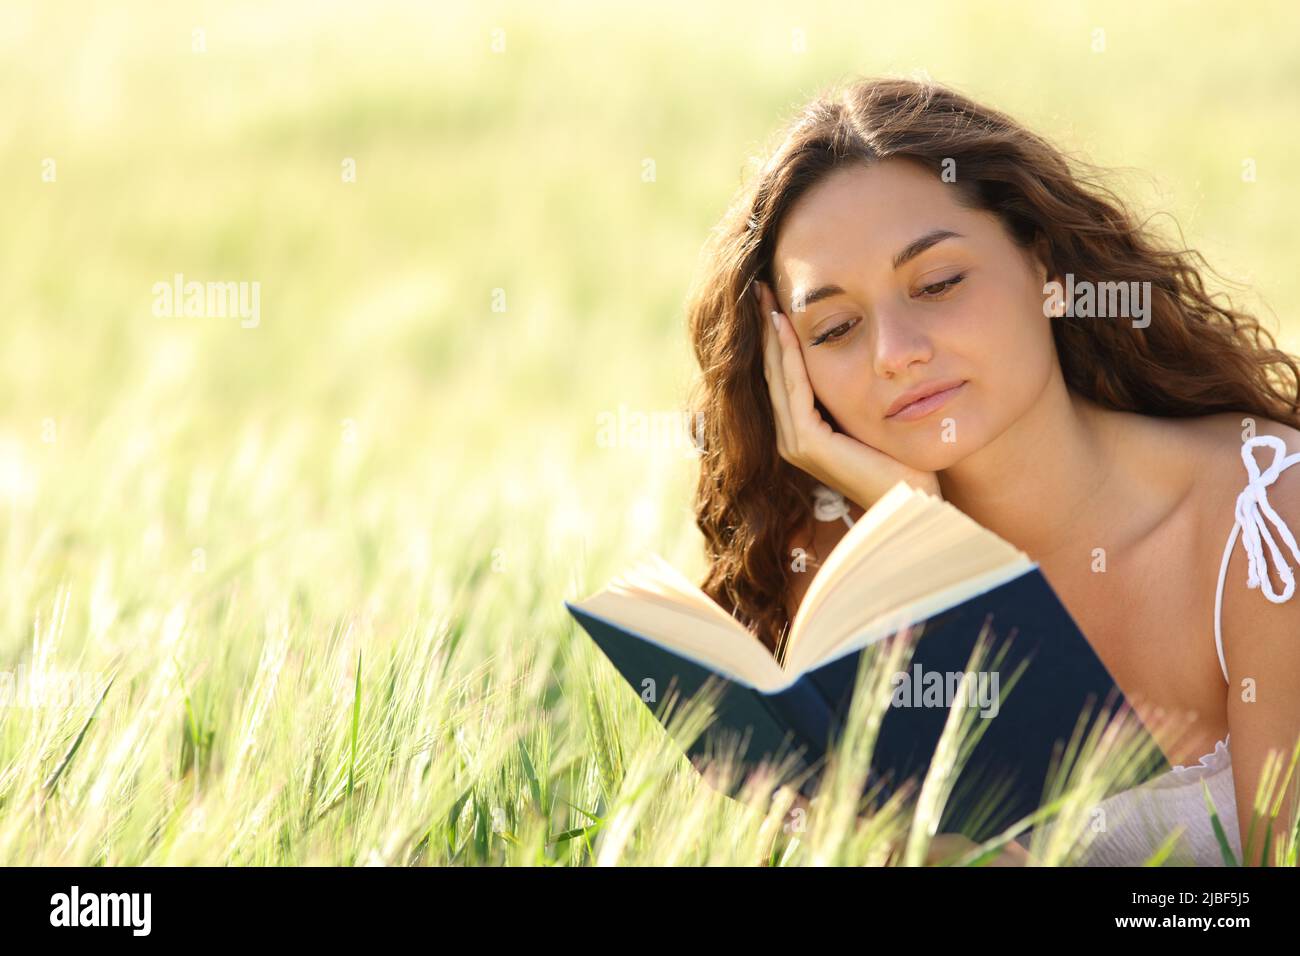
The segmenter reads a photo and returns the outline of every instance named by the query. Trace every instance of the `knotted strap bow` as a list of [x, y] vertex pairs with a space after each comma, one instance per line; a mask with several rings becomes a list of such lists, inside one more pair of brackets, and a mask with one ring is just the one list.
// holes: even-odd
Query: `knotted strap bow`
[[842, 519], [848, 527], [852, 527], [854, 523], [850, 515], [850, 509], [845, 498], [840, 492], [819, 483], [813, 490], [814, 498], [814, 516], [818, 521], [827, 522]]
[[[1287, 562], [1265, 520], [1271, 522], [1283, 539], [1296, 561], [1300, 564], [1300, 549], [1290, 529], [1273, 508], [1267, 498], [1267, 487], [1273, 484], [1284, 468], [1300, 459], [1300, 453], [1287, 459], [1285, 443], [1275, 436], [1259, 435], [1242, 445], [1242, 457], [1251, 479], [1238, 496], [1236, 506], [1236, 519], [1241, 528], [1242, 540], [1248, 559], [1248, 588], [1262, 588], [1266, 597], [1275, 604], [1288, 601], [1295, 591], [1295, 576], [1292, 568]], [[1251, 449], [1259, 445], [1267, 445], [1275, 450], [1273, 462], [1261, 473]], [[1261, 542], [1268, 546], [1274, 567], [1285, 585], [1281, 595], [1273, 589]]]

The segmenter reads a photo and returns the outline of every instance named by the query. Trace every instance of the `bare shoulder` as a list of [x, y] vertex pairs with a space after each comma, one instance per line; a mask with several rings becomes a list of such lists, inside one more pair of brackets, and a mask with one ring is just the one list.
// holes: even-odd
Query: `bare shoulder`
[[[1269, 419], [1242, 413], [1220, 413], [1199, 418], [1181, 420], [1188, 464], [1195, 476], [1195, 503], [1198, 511], [1211, 515], [1233, 512], [1237, 496], [1246, 486], [1251, 477], [1244, 458], [1245, 444], [1250, 438], [1263, 435], [1279, 439], [1282, 458], [1300, 454], [1300, 429]], [[1269, 488], [1270, 499], [1276, 493], [1282, 501], [1289, 496], [1300, 495], [1300, 469], [1285, 468]], [[1273, 463], [1276, 452], [1266, 444], [1256, 444], [1249, 449], [1260, 472], [1266, 471]]]
[[820, 552], [817, 533], [816, 522], [810, 517], [803, 525], [795, 528], [788, 540], [785, 557], [788, 567], [792, 568], [786, 608], [789, 616], [792, 621], [817, 569], [817, 556]]
[[[797, 527], [788, 539], [785, 559], [791, 569], [787, 609], [792, 620], [823, 560], [831, 553], [847, 531], [847, 525], [840, 521], [819, 521], [810, 515], [801, 527]], [[855, 510], [855, 514], [860, 515], [860, 510]]]
[[[1279, 455], [1283, 459], [1300, 453], [1300, 429], [1273, 420], [1247, 414], [1223, 413], [1189, 421], [1189, 439], [1198, 462], [1198, 481], [1213, 492], [1222, 487], [1234, 489], [1231, 500], [1247, 485], [1250, 477], [1244, 454], [1251, 454], [1260, 473], [1267, 470]], [[1270, 498], [1276, 488], [1278, 494], [1287, 495], [1300, 491], [1300, 471], [1286, 466], [1269, 487]], [[1267, 436], [1278, 439], [1280, 443], [1276, 450], [1267, 443], [1255, 443], [1248, 451], [1245, 447], [1248, 440], [1259, 436]]]

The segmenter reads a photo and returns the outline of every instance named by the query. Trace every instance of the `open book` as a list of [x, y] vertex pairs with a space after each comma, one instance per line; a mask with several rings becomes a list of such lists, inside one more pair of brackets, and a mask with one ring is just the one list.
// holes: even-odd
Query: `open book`
[[[998, 641], [996, 670], [975, 676], [983, 686], [1015, 685], [998, 700], [982, 699], [980, 717], [991, 716], [967, 765], [971, 792], [999, 788], [998, 811], [989, 825], [1004, 825], [1037, 809], [1051, 765], [1062, 747], [1102, 713], [1129, 707], [1128, 701], [1032, 559], [945, 501], [900, 481], [851, 527], [817, 571], [789, 629], [783, 662], [779, 662], [758, 638], [661, 557], [653, 555], [588, 598], [564, 605], [653, 712], [671, 685], [688, 698], [710, 681], [724, 688], [712, 727], [687, 748], [692, 759], [720, 752], [719, 741], [742, 742], [744, 763], [771, 762], [789, 754], [816, 770], [844, 724], [864, 649], [910, 626], [915, 641], [907, 671], [896, 675], [873, 754], [871, 782], [885, 793], [908, 776], [925, 774], [948, 715], [954, 676], [966, 672], [980, 634], [990, 625]], [[967, 703], [978, 703], [971, 683]]]

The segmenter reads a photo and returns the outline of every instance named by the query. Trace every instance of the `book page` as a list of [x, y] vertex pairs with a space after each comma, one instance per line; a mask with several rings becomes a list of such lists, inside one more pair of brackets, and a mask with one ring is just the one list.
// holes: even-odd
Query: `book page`
[[[1010, 580], [1034, 566], [1028, 556], [942, 499], [900, 484], [877, 504], [886, 504], [866, 534], [853, 537], [857, 524], [840, 541], [822, 569], [823, 580], [809, 586], [818, 588], [815, 605], [802, 607], [793, 627], [786, 668], [794, 676], [848, 650], [871, 642], [907, 624], [919, 622], [997, 584]], [[901, 485], [906, 494], [895, 495]], [[859, 524], [871, 516], [870, 509]]]
[[771, 689], [787, 682], [786, 673], [757, 637], [660, 556], [652, 555], [587, 599], [573, 604], [703, 665], [761, 689]]
[[[805, 629], [804, 622], [824, 599], [826, 591], [839, 579], [843, 577], [847, 565], [864, 557], [875, 545], [877, 541], [887, 537], [900, 511], [913, 501], [913, 489], [901, 480], [888, 492], [872, 505], [838, 542], [816, 573], [793, 620], [790, 630], [792, 648], [796, 637]], [[898, 523], [905, 522], [905, 515]]]

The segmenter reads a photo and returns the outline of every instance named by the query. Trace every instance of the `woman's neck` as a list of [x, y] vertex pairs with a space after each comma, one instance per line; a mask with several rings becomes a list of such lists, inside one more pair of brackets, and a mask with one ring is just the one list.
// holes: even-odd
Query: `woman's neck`
[[1020, 548], [1036, 561], [1052, 557], [1068, 547], [1082, 548], [1080, 558], [1088, 560], [1094, 547], [1119, 548], [1159, 523], [1170, 512], [1188, 486], [1171, 431], [1140, 415], [1107, 410], [1068, 390], [1060, 378], [1054, 378], [1031, 410], [987, 445], [938, 475], [943, 496], [970, 517]]

